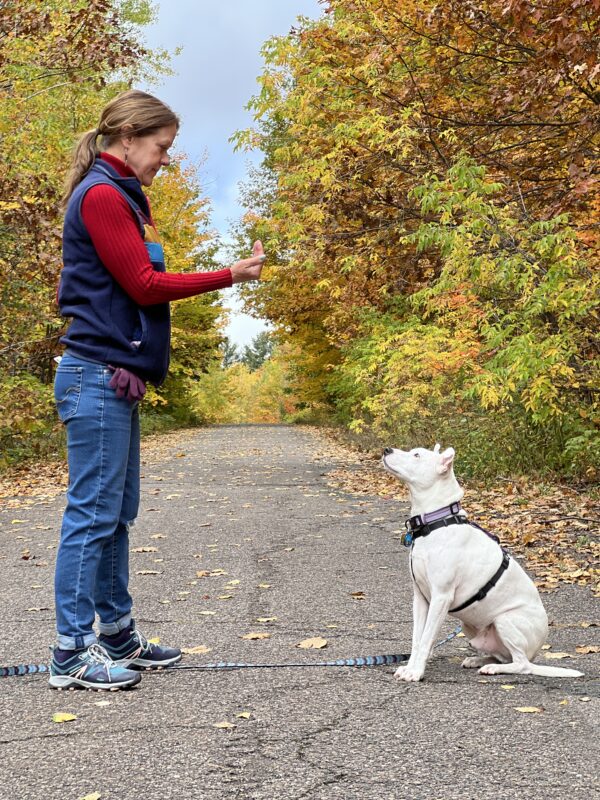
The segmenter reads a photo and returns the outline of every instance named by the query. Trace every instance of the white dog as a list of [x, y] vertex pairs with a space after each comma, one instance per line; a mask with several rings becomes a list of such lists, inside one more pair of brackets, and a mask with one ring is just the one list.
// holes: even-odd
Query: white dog
[[514, 673], [556, 677], [580, 677], [582, 673], [572, 669], [538, 665], [531, 663], [545, 641], [548, 629], [547, 616], [536, 588], [521, 566], [500, 547], [496, 538], [469, 522], [459, 503], [464, 494], [453, 473], [454, 450], [449, 448], [442, 452], [437, 444], [433, 451], [421, 448], [408, 451], [386, 448], [383, 457], [384, 467], [408, 486], [412, 510], [404, 543], [411, 546], [410, 561], [414, 591], [412, 651], [408, 663], [397, 670], [394, 677], [406, 681], [420, 681], [423, 677], [426, 663], [445, 616], [449, 613], [459, 618], [464, 632], [479, 655], [464, 659], [462, 667], [477, 668], [484, 674]]

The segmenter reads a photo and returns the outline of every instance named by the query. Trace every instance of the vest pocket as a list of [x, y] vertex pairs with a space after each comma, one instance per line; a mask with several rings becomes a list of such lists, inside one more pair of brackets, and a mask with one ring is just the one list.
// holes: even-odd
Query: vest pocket
[[140, 352], [144, 350], [148, 337], [148, 322], [144, 312], [138, 308], [139, 325], [134, 334], [134, 341], [130, 342], [130, 345], [136, 350]]
[[54, 393], [58, 414], [60, 421], [64, 423], [76, 414], [79, 404], [81, 394], [82, 376], [83, 371], [81, 367], [59, 367], [56, 372], [54, 386]]

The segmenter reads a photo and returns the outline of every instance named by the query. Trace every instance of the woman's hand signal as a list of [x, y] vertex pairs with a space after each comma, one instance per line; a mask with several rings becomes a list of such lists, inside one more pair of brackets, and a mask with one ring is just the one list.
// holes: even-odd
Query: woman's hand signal
[[231, 268], [233, 283], [236, 283], [259, 279], [263, 264], [266, 258], [261, 240], [257, 240], [254, 244], [252, 257], [236, 262]]

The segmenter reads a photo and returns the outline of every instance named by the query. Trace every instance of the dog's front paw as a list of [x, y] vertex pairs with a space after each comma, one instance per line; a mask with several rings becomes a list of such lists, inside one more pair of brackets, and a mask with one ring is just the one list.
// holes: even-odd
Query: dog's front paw
[[398, 668], [394, 674], [394, 679], [410, 682], [416, 682], [422, 680], [424, 672], [408, 665]]

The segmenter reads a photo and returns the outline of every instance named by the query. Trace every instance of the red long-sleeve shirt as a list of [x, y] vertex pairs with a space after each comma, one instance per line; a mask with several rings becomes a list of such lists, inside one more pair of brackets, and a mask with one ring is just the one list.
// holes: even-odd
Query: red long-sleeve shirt
[[[145, 246], [140, 236], [139, 227], [127, 202], [116, 189], [108, 185], [100, 184], [90, 188], [85, 195], [81, 209], [82, 219], [102, 263], [128, 295], [140, 306], [150, 305], [172, 301], [232, 286], [231, 269], [200, 273], [171, 273], [158, 272], [153, 269]], [[107, 153], [101, 153], [101, 157], [123, 177], [135, 177], [133, 171], [119, 159]]]

